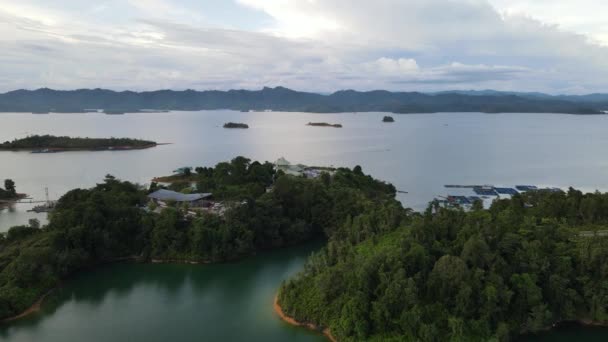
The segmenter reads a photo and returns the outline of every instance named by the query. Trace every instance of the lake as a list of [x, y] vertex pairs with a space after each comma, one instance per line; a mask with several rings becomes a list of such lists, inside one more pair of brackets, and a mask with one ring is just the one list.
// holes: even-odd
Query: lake
[[[230, 111], [206, 111], [119, 115], [87, 114], [0, 114], [0, 141], [23, 137], [29, 134], [44, 134], [97, 137], [124, 137], [148, 139], [171, 144], [140, 151], [71, 152], [52, 154], [33, 154], [25, 152], [0, 152], [0, 179], [12, 178], [18, 189], [36, 199], [44, 199], [46, 187], [53, 200], [72, 188], [92, 186], [107, 174], [144, 184], [155, 176], [166, 175], [181, 166], [208, 166], [242, 155], [252, 159], [273, 161], [282, 156], [294, 163], [327, 166], [362, 166], [365, 172], [392, 183], [400, 190], [409, 192], [398, 196], [404, 205], [421, 211], [435, 196], [448, 194], [443, 184], [492, 184], [501, 185], [530, 184], [565, 188], [573, 186], [586, 191], [608, 190], [608, 134], [608, 117], [541, 114], [498, 114], [462, 113], [394, 115], [396, 123], [382, 123], [383, 113], [312, 114], [308, 113], [245, 113]], [[272, 297], [280, 282], [299, 270], [307, 255], [318, 245], [268, 253], [240, 263], [205, 266], [177, 265], [113, 265], [73, 278], [44, 305], [40, 314], [0, 328], [0, 338], [9, 341], [156, 341], [177, 340], [284, 341], [323, 341], [322, 337], [282, 323], [272, 314]], [[528, 340], [552, 341], [608, 339], [606, 329], [573, 329], [532, 337]], [[0, 232], [35, 217], [44, 222], [45, 214], [27, 213], [32, 204], [20, 204], [0, 211]], [[248, 123], [249, 130], [227, 130], [221, 126], [228, 121]], [[343, 128], [308, 127], [311, 120], [343, 124]]]
[[[375, 177], [391, 182], [400, 190], [410, 192], [398, 196], [405, 205], [421, 211], [435, 196], [448, 194], [444, 184], [491, 184], [502, 185], [531, 184], [566, 188], [572, 186], [588, 191], [608, 189], [608, 136], [605, 132], [608, 125], [608, 116], [586, 116], [543, 114], [496, 114], [462, 113], [395, 115], [396, 123], [381, 123], [384, 113], [368, 113], [322, 114], [273, 112], [247, 113], [231, 111], [204, 111], [198, 112], [148, 113], [120, 115], [88, 114], [1, 114], [0, 141], [24, 137], [29, 134], [45, 134], [98, 137], [124, 137], [148, 139], [173, 144], [140, 151], [71, 152], [52, 154], [33, 154], [26, 152], [0, 152], [0, 179], [13, 178], [19, 190], [39, 200], [45, 198], [44, 189], [48, 187], [51, 199], [56, 199], [71, 188], [92, 186], [107, 174], [146, 184], [155, 176], [166, 175], [181, 166], [208, 166], [242, 155], [252, 159], [273, 161], [283, 156], [293, 163], [329, 166], [360, 166]], [[45, 214], [26, 213], [33, 205], [21, 205], [0, 211], [0, 232], [14, 225], [26, 223], [30, 217], [44, 220]], [[244, 122], [251, 127], [247, 130], [229, 130], [221, 127], [227, 121]], [[305, 124], [312, 121], [324, 121], [343, 124], [344, 128], [310, 127]]]

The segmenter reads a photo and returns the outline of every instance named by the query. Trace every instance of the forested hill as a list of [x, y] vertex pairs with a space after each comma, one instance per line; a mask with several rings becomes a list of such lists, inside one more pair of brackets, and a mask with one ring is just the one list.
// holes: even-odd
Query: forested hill
[[496, 200], [489, 210], [483, 210], [478, 202], [471, 212], [441, 208], [435, 203], [423, 214], [414, 214], [405, 220], [399, 210], [387, 210], [381, 206], [368, 208], [334, 231], [326, 248], [311, 257], [302, 272], [281, 286], [278, 300], [284, 312], [299, 321], [330, 329], [333, 336], [340, 341], [513, 341], [520, 333], [537, 332], [564, 321], [584, 321], [596, 324], [607, 324], [608, 317], [608, 194], [595, 193], [587, 194], [571, 189], [567, 193], [537, 192], [514, 196], [511, 200]]
[[210, 110], [217, 109], [295, 111], [327, 113], [342, 112], [360, 112], [375, 111], [403, 113], [463, 112], [510, 113], [550, 113], [599, 114], [608, 109], [608, 101], [598, 101], [580, 97], [576, 102], [563, 97], [541, 96], [532, 97], [519, 94], [493, 92], [485, 94], [472, 94], [455, 92], [449, 93], [426, 94], [415, 92], [399, 92], [379, 91], [360, 92], [351, 90], [339, 91], [329, 95], [295, 91], [281, 87], [263, 89], [258, 91], [239, 90], [219, 91], [199, 91], [189, 90], [181, 91], [163, 90], [147, 92], [138, 92], [128, 91], [118, 92], [102, 89], [62, 91], [48, 89], [28, 90], [17, 90], [0, 95], [0, 112], [81, 112], [87, 109], [100, 109], [126, 111], [136, 111], [145, 109], [164, 110]]

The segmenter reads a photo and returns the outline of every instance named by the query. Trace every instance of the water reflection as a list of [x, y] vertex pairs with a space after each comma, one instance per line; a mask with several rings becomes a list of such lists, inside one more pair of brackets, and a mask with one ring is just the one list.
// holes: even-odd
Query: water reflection
[[44, 303], [42, 311], [30, 317], [0, 327], [0, 336], [4, 340], [15, 342], [39, 340], [50, 341], [130, 341], [134, 340], [163, 341], [180, 336], [179, 341], [212, 340], [322, 341], [323, 338], [302, 329], [295, 329], [286, 325], [275, 317], [272, 311], [272, 298], [281, 281], [299, 270], [306, 257], [314, 250], [320, 248], [320, 242], [305, 246], [262, 254], [252, 259], [237, 263], [210, 265], [171, 265], [121, 264], [107, 265], [94, 271], [81, 274], [68, 281]]

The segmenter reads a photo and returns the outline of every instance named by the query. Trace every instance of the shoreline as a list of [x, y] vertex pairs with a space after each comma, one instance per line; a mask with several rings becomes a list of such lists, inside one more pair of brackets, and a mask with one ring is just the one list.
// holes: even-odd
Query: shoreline
[[326, 338], [332, 342], [337, 342], [337, 340], [331, 333], [330, 329], [326, 328], [321, 330], [320, 327], [311, 323], [305, 323], [299, 322], [293, 318], [284, 313], [283, 309], [281, 307], [278, 302], [278, 294], [274, 296], [273, 307], [275, 312], [279, 317], [283, 321], [293, 326], [302, 327], [306, 328], [315, 332], [322, 333]]
[[123, 146], [113, 146], [87, 147], [45, 147], [31, 148], [27, 147], [7, 148], [0, 148], [0, 152], [29, 152], [33, 153], [36, 151], [45, 150], [48, 152], [37, 152], [40, 153], [48, 153], [71, 152], [85, 151], [90, 152], [115, 151], [121, 151], [140, 150], [152, 148], [162, 145], [167, 145], [171, 143], [155, 143], [153, 144], [144, 145], [138, 146], [131, 145]]
[[54, 287], [41, 296], [37, 301], [21, 313], [17, 315], [0, 320], [0, 324], [9, 323], [31, 315], [40, 311], [43, 303], [45, 299], [55, 291], [57, 287]]
[[202, 260], [198, 261], [197, 260], [177, 259], [150, 259], [148, 263], [151, 264], [179, 264], [200, 265], [208, 265], [213, 263], [214, 262]]

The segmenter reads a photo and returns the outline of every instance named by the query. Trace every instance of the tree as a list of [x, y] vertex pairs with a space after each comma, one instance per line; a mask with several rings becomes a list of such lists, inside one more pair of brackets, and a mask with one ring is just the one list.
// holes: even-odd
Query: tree
[[13, 197], [16, 196], [16, 192], [15, 183], [14, 181], [10, 179], [6, 179], [4, 182], [4, 186], [6, 191], [10, 193], [9, 194], [13, 196]]
[[39, 229], [40, 227], [40, 221], [38, 219], [34, 218], [33, 219], [29, 219], [29, 225], [32, 229], [33, 228]]

